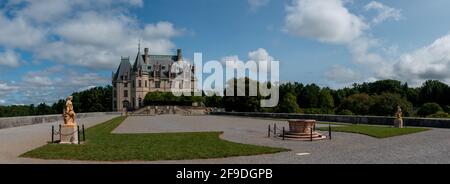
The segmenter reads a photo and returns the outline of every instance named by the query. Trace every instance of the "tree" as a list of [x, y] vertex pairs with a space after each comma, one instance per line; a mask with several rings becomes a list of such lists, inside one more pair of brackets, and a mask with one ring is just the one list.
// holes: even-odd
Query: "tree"
[[[235, 95], [231, 96], [224, 96], [223, 101], [224, 106], [226, 111], [249, 112], [258, 112], [262, 111], [262, 109], [260, 105], [260, 101], [262, 98], [258, 90], [256, 96], [250, 96], [249, 90], [251, 86], [257, 89], [260, 83], [254, 80], [247, 78], [236, 79], [232, 79], [227, 82], [228, 83], [227, 88], [228, 90], [233, 90]], [[245, 88], [243, 89], [239, 89], [237, 85], [238, 81], [243, 83], [245, 84]], [[241, 90], [245, 90], [244, 95], [245, 96], [238, 96], [238, 92]], [[231, 87], [235, 88], [231, 89]]]
[[343, 100], [342, 104], [338, 107], [338, 111], [341, 112], [345, 110], [348, 110], [357, 115], [367, 115], [371, 112], [369, 110], [372, 105], [372, 103], [371, 99], [369, 95], [365, 93], [360, 93], [362, 94], [355, 94], [348, 97]]
[[297, 104], [304, 108], [317, 108], [319, 103], [319, 99], [320, 87], [315, 84], [309, 84], [311, 85], [306, 85], [303, 89], [299, 97], [299, 99], [297, 99]]
[[52, 106], [53, 111], [58, 114], [62, 114], [65, 106], [66, 101], [61, 99], [59, 101], [54, 103]]
[[297, 101], [296, 96], [292, 93], [287, 93], [283, 98], [279, 104], [277, 111], [277, 112], [284, 113], [297, 113], [301, 111], [299, 105], [295, 102]]
[[321, 108], [323, 112], [332, 113], [333, 113], [334, 105], [334, 101], [333, 97], [330, 93], [330, 90], [328, 89], [322, 89], [320, 92], [319, 97], [319, 101], [318, 105], [320, 109]]
[[150, 92], [149, 94], [148, 92], [144, 99], [144, 104], [147, 105], [162, 105], [164, 100], [163, 95], [161, 92]]
[[419, 96], [422, 104], [429, 102], [434, 102], [438, 103], [442, 106], [449, 104], [449, 86], [439, 81], [435, 80], [429, 80], [424, 83], [420, 89]]
[[220, 96], [216, 96], [215, 94], [212, 96], [205, 96], [204, 98], [204, 102], [206, 107], [215, 107], [222, 108], [223, 106], [223, 98]]
[[439, 104], [435, 103], [426, 103], [422, 105], [418, 111], [417, 114], [422, 117], [426, 117], [430, 115], [435, 114], [438, 112], [439, 112], [443, 111], [442, 107]]
[[372, 97], [372, 105], [369, 110], [370, 114], [370, 115], [385, 116], [390, 116], [394, 115], [397, 110], [397, 106], [401, 106], [402, 110], [404, 116], [408, 116], [412, 114], [412, 111], [413, 107], [411, 103], [407, 101], [405, 97], [400, 97], [402, 96], [398, 94], [388, 93], [384, 93], [380, 95], [376, 95]]

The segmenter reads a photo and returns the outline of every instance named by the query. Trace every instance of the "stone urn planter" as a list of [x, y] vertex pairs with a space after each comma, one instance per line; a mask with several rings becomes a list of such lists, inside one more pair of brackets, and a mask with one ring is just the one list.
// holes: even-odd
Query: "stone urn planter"
[[315, 120], [292, 119], [291, 119], [289, 121], [288, 119], [289, 126], [289, 130], [284, 136], [285, 138], [293, 140], [304, 140], [302, 141], [321, 140], [326, 139], [326, 136], [322, 135], [319, 133], [314, 131], [315, 126], [316, 122]]

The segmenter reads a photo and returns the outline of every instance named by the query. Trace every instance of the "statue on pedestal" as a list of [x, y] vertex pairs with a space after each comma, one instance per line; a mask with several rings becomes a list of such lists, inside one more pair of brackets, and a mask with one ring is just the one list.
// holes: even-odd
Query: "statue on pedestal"
[[395, 115], [396, 117], [395, 121], [394, 122], [394, 127], [401, 128], [403, 128], [402, 110], [400, 106], [397, 106], [397, 110]]
[[64, 116], [64, 125], [69, 126], [74, 126], [76, 125], [75, 120], [75, 115], [76, 115], [74, 111], [72, 102], [73, 98], [74, 97], [70, 96], [66, 99], [66, 103], [63, 116]]
[[72, 102], [73, 98], [74, 97], [70, 96], [66, 99], [66, 104], [64, 110], [63, 116], [64, 120], [64, 124], [61, 127], [60, 135], [61, 133], [61, 139], [60, 144], [77, 144], [78, 142], [78, 134], [79, 134], [77, 125], [76, 124], [75, 119], [76, 115], [73, 106]]

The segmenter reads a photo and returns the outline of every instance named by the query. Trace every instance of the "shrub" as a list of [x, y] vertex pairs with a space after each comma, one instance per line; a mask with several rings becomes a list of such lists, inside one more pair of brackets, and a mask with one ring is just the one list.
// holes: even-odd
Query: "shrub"
[[440, 111], [436, 113], [431, 115], [428, 115], [427, 118], [450, 118], [450, 114], [447, 113], [442, 111]]
[[306, 108], [308, 109], [303, 109], [303, 112], [306, 114], [327, 114], [329, 113], [323, 110], [325, 109], [315, 108]]
[[439, 112], [443, 112], [443, 110], [442, 108], [439, 104], [435, 103], [424, 103], [420, 108], [417, 113], [419, 116], [426, 117], [430, 115], [431, 115], [435, 114]]
[[341, 111], [337, 114], [340, 115], [354, 115], [354, 113], [352, 111], [345, 109]]

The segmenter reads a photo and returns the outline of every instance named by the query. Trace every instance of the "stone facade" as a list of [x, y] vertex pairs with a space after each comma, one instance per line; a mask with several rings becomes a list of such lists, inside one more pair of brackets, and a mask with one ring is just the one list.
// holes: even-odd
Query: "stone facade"
[[188, 63], [183, 62], [182, 50], [178, 49], [176, 55], [150, 55], [147, 47], [142, 55], [139, 48], [139, 50], [133, 65], [130, 64], [130, 57], [122, 57], [121, 62], [115, 74], [114, 72], [112, 77], [113, 93], [113, 102], [112, 106], [114, 111], [120, 111], [138, 109], [144, 106], [144, 99], [148, 92], [171, 92], [171, 88], [176, 77], [182, 75], [187, 75], [183, 72], [178, 72], [182, 70], [176, 70], [173, 68], [182, 66], [185, 67], [189, 67], [192, 73], [188, 80], [181, 82], [184, 87], [193, 91], [196, 90], [197, 81], [194, 76], [194, 66], [192, 66]]

